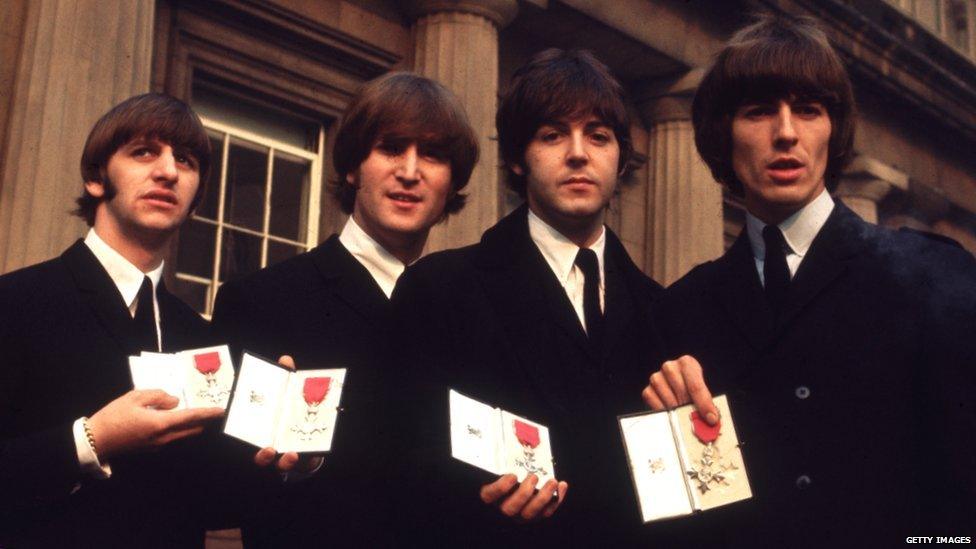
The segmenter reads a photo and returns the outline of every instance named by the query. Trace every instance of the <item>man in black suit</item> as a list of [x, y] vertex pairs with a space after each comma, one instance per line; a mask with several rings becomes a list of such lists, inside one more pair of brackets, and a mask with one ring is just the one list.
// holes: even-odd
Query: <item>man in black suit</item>
[[[347, 367], [335, 440], [324, 465], [309, 479], [285, 483], [261, 505], [260, 515], [248, 518], [243, 531], [247, 546], [384, 546], [392, 543], [390, 498], [392, 453], [387, 426], [391, 418], [389, 370], [393, 365], [384, 360], [389, 328], [389, 296], [403, 269], [421, 255], [430, 227], [464, 205], [463, 193], [478, 155], [477, 140], [458, 99], [443, 86], [427, 78], [407, 73], [392, 73], [366, 84], [352, 101], [335, 139], [333, 160], [338, 180], [335, 190], [341, 208], [351, 216], [342, 231], [309, 252], [242, 279], [224, 284], [218, 294], [213, 321], [215, 332], [235, 348], [271, 357], [289, 354], [300, 368]], [[274, 449], [265, 449], [258, 461], [274, 457]], [[281, 459], [293, 461], [298, 456], [285, 454]]]
[[200, 121], [184, 102], [163, 95], [147, 94], [125, 100], [99, 119], [89, 135], [80, 163], [85, 187], [76, 211], [92, 228], [85, 239], [78, 241], [57, 258], [0, 277], [0, 539], [1, 546], [202, 546], [203, 519], [191, 502], [203, 500], [192, 464], [196, 454], [185, 443], [223, 412], [218, 408], [171, 411], [179, 400], [163, 391], [133, 391], [126, 357], [144, 350], [170, 352], [206, 344], [206, 325], [198, 315], [167, 291], [160, 278], [167, 243], [202, 195], [200, 181], [208, 170], [211, 147]]
[[976, 428], [973, 391], [976, 387], [976, 261], [949, 239], [908, 231], [892, 232], [864, 222], [828, 194], [851, 151], [854, 126], [852, 89], [842, 63], [813, 21], [767, 16], [734, 36], [703, 80], [693, 106], [696, 144], [716, 179], [743, 197], [748, 212], [746, 228], [722, 258], [699, 266], [668, 289], [662, 313], [672, 356], [686, 354], [652, 375], [643, 396], [655, 410], [693, 401], [703, 414], [716, 414], [709, 394], [727, 393], [754, 499], [670, 525], [690, 544], [709, 534], [726, 545], [752, 545], [759, 536], [767, 543], [821, 547], [841, 542], [899, 545], [908, 536], [972, 536], [976, 525], [976, 472], [972, 466]]
[[[620, 86], [605, 66], [588, 52], [551, 49], [538, 54], [517, 71], [496, 115], [499, 143], [510, 186], [527, 202], [483, 234], [480, 244], [435, 254], [413, 265], [402, 278], [393, 297], [398, 346], [406, 355], [400, 369], [403, 403], [400, 430], [407, 472], [405, 493], [414, 503], [401, 505], [404, 534], [430, 542], [463, 545], [593, 544], [614, 545], [640, 524], [615, 415], [640, 410], [641, 404], [632, 387], [642, 385], [646, 367], [660, 347], [647, 305], [660, 288], [632, 263], [619, 239], [604, 225], [605, 210], [633, 155], [629, 119]], [[512, 473], [491, 479], [481, 471], [451, 458], [448, 415], [448, 388], [546, 425], [550, 431], [557, 479], [540, 486], [532, 473], [519, 485]]]

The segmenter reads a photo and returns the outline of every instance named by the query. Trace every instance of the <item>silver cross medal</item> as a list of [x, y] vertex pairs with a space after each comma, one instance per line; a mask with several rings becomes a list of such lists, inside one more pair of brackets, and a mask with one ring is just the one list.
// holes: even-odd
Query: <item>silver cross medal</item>
[[217, 380], [215, 374], [206, 372], [205, 377], [207, 383], [207, 387], [197, 392], [197, 397], [209, 399], [210, 402], [216, 405], [220, 405], [221, 403], [222, 397], [229, 395], [229, 390], [220, 388], [217, 384]]
[[307, 408], [304, 420], [300, 425], [296, 425], [291, 428], [291, 431], [297, 434], [300, 440], [305, 441], [312, 440], [315, 436], [323, 434], [327, 431], [327, 426], [317, 425], [318, 413], [318, 402], [315, 405], [309, 404]]
[[720, 463], [721, 457], [718, 449], [715, 447], [713, 442], [708, 442], [703, 449], [702, 455], [698, 463], [686, 472], [690, 479], [696, 481], [700, 492], [704, 494], [710, 490], [712, 484], [721, 484], [727, 486], [729, 485], [729, 476], [727, 472], [738, 469], [732, 461], [724, 463]]

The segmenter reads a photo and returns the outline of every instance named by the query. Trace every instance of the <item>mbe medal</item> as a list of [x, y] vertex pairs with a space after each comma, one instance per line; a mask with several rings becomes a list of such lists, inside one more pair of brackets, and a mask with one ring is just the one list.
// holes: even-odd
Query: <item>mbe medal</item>
[[194, 355], [194, 364], [196, 369], [200, 374], [204, 375], [208, 386], [197, 393], [198, 397], [207, 399], [215, 405], [221, 405], [223, 397], [227, 396], [230, 392], [226, 389], [220, 389], [216, 375], [221, 365], [221, 361], [219, 353], [217, 351]]
[[303, 391], [303, 397], [307, 406], [304, 419], [301, 425], [293, 426], [291, 430], [297, 434], [300, 440], [305, 441], [311, 440], [316, 435], [323, 434], [328, 427], [318, 424], [318, 410], [319, 406], [325, 398], [329, 390], [331, 382], [331, 378], [327, 377], [309, 377], [304, 380]]
[[516, 464], [521, 467], [529, 474], [540, 474], [544, 476], [548, 474], [546, 470], [535, 463], [535, 448], [539, 445], [540, 441], [539, 431], [537, 427], [528, 424], [516, 419], [513, 421], [516, 438], [522, 446], [523, 452], [523, 457], [516, 460]]

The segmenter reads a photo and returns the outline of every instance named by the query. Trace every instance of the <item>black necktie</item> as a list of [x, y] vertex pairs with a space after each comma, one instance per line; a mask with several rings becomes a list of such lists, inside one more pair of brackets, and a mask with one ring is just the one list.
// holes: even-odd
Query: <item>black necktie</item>
[[586, 248], [581, 248], [576, 256], [575, 263], [583, 273], [584, 279], [584, 316], [587, 334], [591, 347], [598, 357], [601, 351], [603, 328], [603, 315], [600, 305], [599, 285], [600, 281], [598, 258], [593, 250]]
[[768, 225], [763, 229], [763, 237], [765, 244], [765, 256], [763, 269], [765, 293], [768, 303], [776, 316], [780, 313], [785, 300], [790, 280], [790, 276], [785, 254], [786, 244], [781, 231], [776, 226]]
[[153, 295], [153, 287], [148, 275], [144, 279], [137, 295], [137, 306], [136, 313], [133, 319], [137, 341], [140, 350], [155, 352], [159, 350], [156, 328], [155, 317], [155, 311]]

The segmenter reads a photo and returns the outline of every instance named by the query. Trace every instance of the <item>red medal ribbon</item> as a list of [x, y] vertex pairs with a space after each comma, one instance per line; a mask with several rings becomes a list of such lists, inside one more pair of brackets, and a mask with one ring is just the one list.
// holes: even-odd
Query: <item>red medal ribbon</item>
[[721, 421], [720, 420], [713, 426], [708, 425], [706, 421], [695, 411], [691, 412], [691, 418], [693, 426], [693, 430], [695, 435], [703, 444], [707, 444], [716, 440], [720, 433], [721, 425]]
[[330, 387], [331, 378], [327, 377], [311, 377], [304, 380], [303, 395], [306, 402], [311, 405], [316, 405], [323, 401]]
[[219, 352], [210, 352], [208, 353], [194, 355], [195, 367], [200, 373], [205, 375], [214, 373], [219, 370], [221, 363]]
[[520, 443], [531, 448], [535, 448], [539, 445], [540, 441], [539, 431], [537, 427], [525, 423], [519, 420], [514, 420], [514, 425], [516, 436]]

